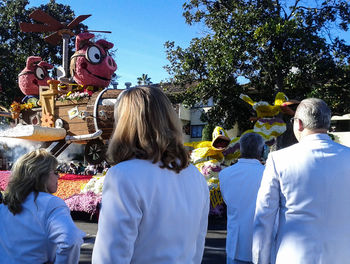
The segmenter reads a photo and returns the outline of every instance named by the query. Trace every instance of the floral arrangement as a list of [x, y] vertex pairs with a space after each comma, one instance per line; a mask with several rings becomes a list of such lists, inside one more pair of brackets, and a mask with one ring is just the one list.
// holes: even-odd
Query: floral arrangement
[[210, 160], [200, 164], [200, 166], [196, 166], [201, 172], [207, 180], [211, 179], [212, 178], [218, 178], [218, 174], [222, 169], [221, 163], [215, 160]]
[[[75, 187], [75, 193], [64, 200], [71, 211], [83, 212], [91, 214], [91, 216], [97, 213], [101, 202], [102, 196], [102, 191], [104, 179], [105, 177], [101, 175], [96, 176], [89, 176], [90, 178], [88, 182], [80, 185], [80, 194]], [[66, 178], [66, 180], [70, 179], [71, 180], [77, 180], [71, 178], [75, 175], [68, 175], [71, 177]], [[87, 176], [82, 176], [88, 181]]]
[[[69, 85], [64, 84], [60, 84], [58, 88], [61, 92], [64, 91], [62, 95], [57, 98], [58, 100], [62, 102], [67, 101], [78, 101], [84, 98], [90, 97], [93, 93], [94, 91], [94, 87], [92, 86], [85, 86], [77, 84], [67, 84]], [[65, 93], [69, 90], [72, 90], [67, 93]], [[75, 88], [71, 88], [75, 86], [77, 87]]]
[[65, 198], [65, 202], [71, 211], [75, 211], [82, 212], [90, 213], [92, 215], [96, 213], [98, 209], [101, 202], [102, 196], [101, 194], [96, 194], [93, 192], [89, 192], [85, 193], [75, 194], [74, 195], [66, 199]]
[[82, 99], [90, 96], [90, 94], [88, 92], [84, 91], [83, 92], [77, 91], [73, 92], [71, 91], [66, 94], [64, 94], [59, 97], [58, 96], [58, 100], [62, 102], [67, 101], [78, 101]]
[[5, 190], [9, 181], [11, 172], [9, 171], [0, 171], [0, 190]]
[[103, 185], [105, 177], [103, 176], [95, 176], [83, 187], [81, 192], [84, 193], [92, 192], [96, 194], [100, 194], [102, 193]]
[[25, 109], [29, 109], [33, 108], [34, 105], [31, 103], [30, 102], [28, 103], [21, 104], [15, 101], [11, 104], [10, 109], [10, 111], [14, 119], [18, 118], [21, 111]]
[[87, 183], [92, 177], [93, 176], [89, 176], [71, 175], [69, 176], [71, 177], [65, 178], [64, 174], [58, 181], [58, 189], [56, 193], [53, 194], [63, 199], [65, 199], [75, 194], [79, 194], [81, 190], [81, 186]]
[[31, 103], [27, 103], [21, 104], [15, 101], [11, 104], [10, 109], [10, 110], [14, 112], [21, 111], [25, 109], [29, 109], [33, 108], [33, 104]]

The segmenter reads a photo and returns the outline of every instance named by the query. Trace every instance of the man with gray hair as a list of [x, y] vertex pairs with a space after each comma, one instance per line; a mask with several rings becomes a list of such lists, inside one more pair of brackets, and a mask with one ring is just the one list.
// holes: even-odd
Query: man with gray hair
[[[257, 264], [270, 264], [270, 254], [273, 244], [275, 243], [276, 264], [301, 264], [308, 263], [317, 264], [340, 263], [349, 263], [350, 257], [350, 148], [333, 142], [327, 133], [330, 123], [331, 114], [330, 110], [324, 101], [314, 98], [302, 100], [296, 111], [295, 116], [292, 120], [294, 133], [299, 143], [284, 149], [270, 153], [267, 161], [260, 188], [258, 193], [254, 223], [253, 246], [253, 262]], [[274, 241], [273, 231], [276, 214], [278, 223], [278, 230]]]
[[251, 251], [252, 243], [253, 221], [255, 209], [256, 198], [264, 169], [264, 167], [259, 161], [263, 152], [264, 142], [263, 138], [259, 134], [253, 133], [246, 133], [240, 139], [240, 147], [241, 157], [236, 164], [222, 170], [219, 174], [220, 189], [224, 200], [227, 206], [227, 237], [226, 242], [227, 264], [252, 263], [252, 258]]

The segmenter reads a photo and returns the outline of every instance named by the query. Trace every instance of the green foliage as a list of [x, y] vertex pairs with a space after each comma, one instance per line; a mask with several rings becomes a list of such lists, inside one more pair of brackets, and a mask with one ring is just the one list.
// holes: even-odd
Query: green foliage
[[[349, 96], [349, 70], [350, 48], [344, 41], [329, 34], [330, 30], [347, 30], [350, 19], [350, 4], [344, 0], [305, 1], [273, 0], [260, 1], [222, 0], [211, 1], [198, 0], [189, 0], [184, 5], [184, 16], [188, 24], [200, 23], [207, 28], [207, 32], [203, 37], [193, 39], [187, 48], [176, 47], [174, 42], [165, 43], [166, 51], [169, 62], [166, 68], [175, 84], [188, 86], [185, 96], [185, 103], [191, 105], [201, 100], [214, 99], [214, 107], [203, 116], [203, 120], [230, 128], [238, 121], [241, 128], [249, 125], [246, 120], [254, 114], [246, 103], [239, 99], [240, 93], [246, 93], [256, 100], [264, 100], [272, 103], [277, 92], [282, 91], [291, 99], [302, 99], [310, 95], [323, 98], [338, 112], [350, 111]], [[241, 85], [237, 79], [243, 76], [247, 81], [248, 85]]]
[[147, 74], [142, 74], [142, 76], [137, 78], [137, 81], [138, 85], [148, 85], [152, 84], [151, 79]]
[[212, 141], [212, 134], [215, 127], [214, 125], [208, 124], [206, 125], [205, 126], [202, 131], [202, 140], [205, 141]]
[[[2, 89], [0, 93], [0, 105], [9, 106], [14, 99], [18, 101], [24, 96], [18, 87], [17, 75], [25, 68], [27, 56], [40, 56], [44, 60], [56, 66], [61, 65], [62, 59], [62, 44], [55, 46], [50, 45], [44, 41], [44, 37], [53, 32], [43, 33], [24, 33], [20, 31], [19, 22], [39, 23], [30, 19], [29, 14], [36, 9], [41, 9], [59, 21], [68, 23], [74, 19], [75, 15], [68, 5], [58, 4], [54, 1], [50, 1], [48, 4], [33, 8], [25, 9], [29, 2], [28, 0], [8, 0], [0, 2], [0, 82]], [[70, 40], [69, 47], [69, 56], [73, 54], [74, 43]], [[73, 31], [77, 33], [87, 26], [85, 26], [81, 24]]]

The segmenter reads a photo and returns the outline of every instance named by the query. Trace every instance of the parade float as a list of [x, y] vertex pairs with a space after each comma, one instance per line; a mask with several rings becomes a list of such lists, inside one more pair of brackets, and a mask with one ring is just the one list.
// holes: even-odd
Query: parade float
[[[24, 69], [18, 74], [18, 85], [24, 96], [20, 102], [13, 102], [8, 110], [1, 106], [0, 116], [11, 118], [12, 127], [0, 132], [0, 136], [8, 139], [15, 138], [39, 142], [42, 148], [50, 148], [50, 152], [57, 157], [72, 143], [85, 145], [84, 160], [91, 164], [98, 164], [105, 160], [105, 146], [113, 131], [114, 117], [114, 105], [121, 90], [107, 88], [118, 66], [108, 51], [115, 45], [103, 39], [94, 40], [95, 36], [91, 31], [86, 31], [75, 36], [75, 53], [68, 59], [68, 43], [74, 35], [72, 29], [91, 15], [85, 15], [79, 16], [69, 23], [61, 23], [41, 10], [36, 10], [30, 14], [30, 18], [41, 23], [20, 23], [22, 32], [54, 32], [44, 39], [49, 43], [56, 46], [61, 40], [63, 44], [62, 66], [57, 69], [58, 80], [51, 79], [48, 72], [54, 67], [37, 56], [28, 56]], [[66, 201], [72, 211], [78, 208], [92, 215], [97, 212], [98, 205], [101, 201], [101, 195], [89, 192], [76, 203], [69, 203], [68, 199], [76, 194], [80, 194], [83, 188], [94, 176], [83, 175], [61, 174], [56, 195]], [[1, 171], [0, 176], [0, 191], [6, 188], [10, 175], [10, 171]], [[102, 32], [111, 33], [106, 31], [97, 31]]]
[[85, 144], [85, 160], [92, 164], [98, 164], [104, 160], [104, 147], [106, 142], [110, 137], [113, 130], [113, 114], [115, 101], [121, 90], [108, 89], [112, 77], [117, 68], [115, 61], [108, 53], [114, 44], [102, 39], [93, 42], [94, 34], [87, 32], [80, 33], [75, 38], [75, 52], [70, 59], [70, 69], [68, 69], [68, 41], [73, 36], [72, 29], [90, 15], [79, 16], [67, 25], [59, 22], [41, 10], [36, 10], [30, 14], [31, 18], [44, 24], [20, 23], [21, 31], [26, 32], [47, 32], [47, 30], [56, 31], [44, 39], [49, 43], [56, 44], [63, 39], [63, 67], [60, 67], [58, 80], [52, 80], [47, 72], [54, 67], [37, 56], [28, 57], [26, 66], [18, 76], [19, 87], [25, 96], [21, 102], [13, 102], [8, 111], [1, 111], [0, 115], [12, 118], [15, 126], [1, 133], [2, 137], [26, 139], [42, 142], [42, 147], [46, 148], [53, 144], [51, 151], [55, 156], [59, 156], [71, 143]]
[[[221, 194], [218, 174], [223, 169], [234, 163], [240, 156], [240, 150], [239, 141], [240, 137], [229, 138], [227, 132], [221, 127], [217, 126], [213, 131], [212, 136], [212, 141], [207, 141], [191, 142], [185, 143], [185, 146], [193, 148], [191, 152], [191, 162], [196, 166], [206, 179], [210, 193], [210, 214], [221, 216], [224, 212], [224, 203]], [[271, 146], [276, 142], [276, 138], [281, 135], [286, 131], [286, 123], [278, 115], [281, 113], [293, 116], [294, 112], [289, 106], [298, 102], [293, 100], [289, 100], [283, 92], [278, 92], [272, 105], [265, 101], [254, 102], [248, 95], [241, 94], [240, 98], [251, 105], [257, 116], [249, 119], [254, 122], [253, 128], [245, 131], [242, 134], [253, 132], [261, 135], [265, 142], [266, 146]]]

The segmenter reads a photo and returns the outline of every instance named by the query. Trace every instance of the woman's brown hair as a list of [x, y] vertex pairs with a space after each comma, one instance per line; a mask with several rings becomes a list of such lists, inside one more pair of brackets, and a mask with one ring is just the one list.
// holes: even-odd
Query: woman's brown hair
[[182, 129], [180, 121], [172, 105], [166, 95], [158, 88], [144, 87], [137, 87], [125, 90], [119, 96], [114, 110], [115, 123], [114, 132], [111, 138], [107, 153], [110, 164], [116, 164], [134, 158], [150, 160], [154, 163], [161, 161], [160, 167], [176, 171], [177, 173], [188, 166], [189, 162], [188, 154], [183, 145], [182, 133]]
[[44, 149], [38, 149], [24, 155], [16, 161], [12, 169], [9, 183], [5, 191], [3, 202], [13, 214], [20, 213], [22, 209], [22, 204], [30, 193], [35, 192], [35, 199], [39, 192], [48, 192], [47, 186], [50, 170], [54, 170], [57, 166], [58, 163], [55, 157]]

